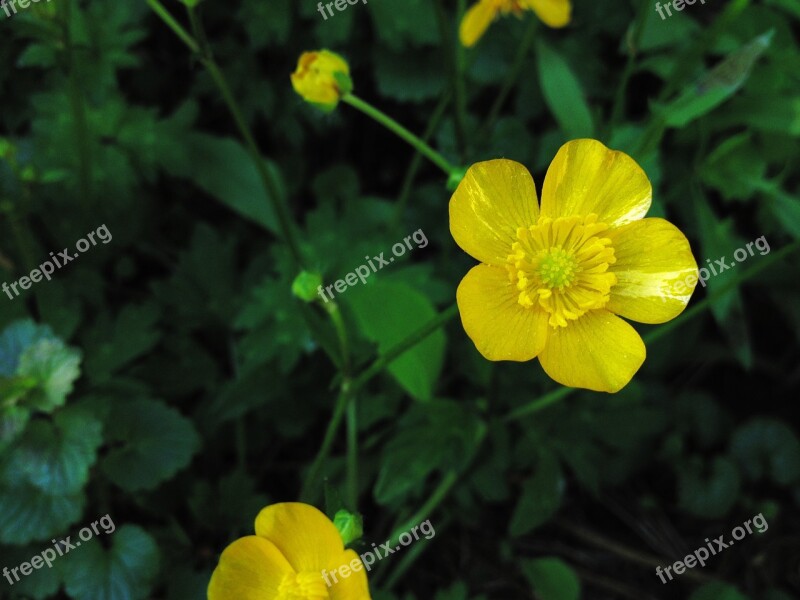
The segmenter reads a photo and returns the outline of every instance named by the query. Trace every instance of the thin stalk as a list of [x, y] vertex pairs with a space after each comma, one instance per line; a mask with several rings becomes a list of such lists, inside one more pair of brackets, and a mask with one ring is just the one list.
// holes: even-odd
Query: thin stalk
[[411, 145], [420, 153], [430, 160], [449, 176], [454, 174], [458, 170], [444, 158], [441, 154], [434, 150], [422, 140], [389, 116], [356, 96], [348, 94], [342, 97], [342, 101], [356, 108], [394, 133]]
[[528, 26], [518, 47], [514, 61], [506, 79], [490, 110], [489, 115], [479, 134], [479, 139], [484, 139], [490, 134], [499, 115], [508, 97], [515, 85], [521, 73], [527, 57], [535, 38], [535, 34], [538, 29], [538, 20], [530, 17]]
[[[466, 63], [466, 56], [465, 49], [461, 44], [459, 39], [454, 42], [455, 52], [455, 78], [454, 85], [455, 107], [455, 116], [456, 128], [461, 127], [464, 132], [464, 152], [469, 153], [469, 142], [466, 132], [467, 110], [467, 96], [465, 83]], [[461, 22], [466, 11], [466, 0], [457, 0], [457, 24]]]
[[[395, 205], [395, 209], [392, 224], [393, 228], [398, 228], [403, 215], [413, 188], [413, 184], [419, 169], [422, 163], [422, 155], [418, 152], [416, 152], [410, 163], [402, 184], [401, 192]], [[435, 131], [444, 115], [451, 98], [451, 93], [448, 92], [443, 95], [431, 116], [427, 127], [422, 140], [427, 143]]]
[[[254, 136], [232, 91], [223, 73], [211, 55], [210, 50], [201, 46], [170, 14], [158, 0], [147, 0], [148, 4], [162, 20], [198, 57], [211, 76], [226, 104], [244, 141], [263, 183], [268, 199], [277, 218], [282, 235], [297, 269], [302, 269], [304, 264], [299, 245], [295, 237], [294, 228], [288, 209], [283, 201], [279, 186], [267, 168]], [[204, 37], [201, 24], [197, 20], [193, 20], [193, 24]]]
[[370, 366], [353, 380], [352, 389], [357, 390], [379, 373], [401, 355], [425, 339], [458, 314], [458, 306], [454, 304], [435, 317], [421, 328], [412, 333], [403, 340], [392, 347], [374, 361]]
[[451, 35], [450, 23], [447, 17], [447, 12], [443, 0], [435, 0], [434, 6], [439, 27], [444, 60], [449, 76], [452, 93], [456, 98], [454, 119], [456, 140], [462, 162], [466, 159], [467, 149], [465, 121], [465, 111], [461, 111], [460, 100], [463, 91], [459, 62], [459, 43], [455, 43]]
[[396, 527], [389, 539], [390, 548], [398, 545], [400, 535], [408, 531], [413, 527], [425, 521], [435, 510], [439, 505], [447, 496], [459, 478], [459, 474], [455, 471], [448, 471], [444, 476], [436, 488], [426, 502], [408, 519], [400, 525]]
[[347, 407], [347, 458], [346, 462], [347, 468], [347, 494], [349, 506], [352, 511], [356, 511], [358, 504], [358, 439], [357, 404], [357, 396], [353, 393], [349, 399]]
[[578, 390], [575, 388], [561, 387], [553, 390], [540, 397], [535, 400], [512, 411], [501, 419], [506, 422], [515, 420], [520, 418], [540, 411], [558, 402]]
[[347, 385], [343, 383], [343, 389], [340, 393], [331, 419], [325, 432], [322, 444], [306, 476], [301, 492], [300, 497], [301, 501], [312, 503], [315, 498], [312, 492], [312, 489], [322, 465], [327, 458], [329, 454], [343, 417], [349, 401], [349, 394], [345, 389]]

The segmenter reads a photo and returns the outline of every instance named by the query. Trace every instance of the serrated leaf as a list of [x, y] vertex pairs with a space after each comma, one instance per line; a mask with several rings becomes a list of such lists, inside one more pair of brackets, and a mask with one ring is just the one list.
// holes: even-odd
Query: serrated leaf
[[85, 499], [82, 493], [70, 495], [49, 495], [32, 486], [23, 485], [10, 488], [0, 487], [0, 543], [15, 544], [25, 544], [33, 541], [48, 540], [76, 522], [81, 516]]
[[[412, 332], [420, 328], [436, 316], [437, 312], [426, 297], [404, 284], [389, 282], [378, 282], [371, 285], [364, 285], [348, 290], [344, 297], [350, 305], [361, 330], [366, 337], [378, 344], [379, 355], [401, 341]], [[402, 387], [416, 399], [425, 401], [430, 400], [442, 366], [446, 339], [443, 331], [437, 330], [391, 363], [388, 369]]]
[[561, 559], [552, 557], [523, 561], [521, 566], [523, 573], [531, 586], [537, 600], [578, 600], [581, 596], [581, 587], [580, 582], [574, 570]]
[[112, 482], [127, 492], [153, 489], [160, 483], [170, 478], [187, 465], [199, 447], [199, 438], [191, 422], [174, 409], [154, 400], [141, 399], [136, 401], [119, 402], [113, 406], [106, 424], [106, 439], [113, 447], [101, 463], [102, 470]]
[[537, 58], [540, 84], [544, 98], [551, 112], [567, 137], [572, 138], [592, 137], [594, 130], [593, 120], [581, 84], [563, 57], [540, 40], [537, 46]]
[[41, 340], [28, 347], [21, 355], [17, 371], [18, 375], [35, 379], [38, 385], [24, 396], [24, 404], [38, 410], [49, 412], [65, 403], [67, 395], [72, 391], [74, 382], [80, 375], [81, 355], [79, 351], [65, 346], [61, 340]]
[[79, 547], [71, 550], [64, 558], [66, 565], [64, 572], [65, 588], [70, 597], [79, 600], [142, 600], [150, 595], [153, 582], [159, 570], [159, 553], [157, 545], [151, 536], [138, 526], [124, 525], [111, 535], [111, 548], [105, 549], [98, 538], [93, 538]]
[[96, 460], [96, 452], [102, 441], [102, 424], [88, 413], [80, 409], [67, 408], [57, 412], [52, 421], [38, 420], [31, 422], [24, 434], [12, 450], [9, 461], [17, 481], [24, 481], [48, 494], [73, 494], [81, 490], [87, 482], [89, 470]]

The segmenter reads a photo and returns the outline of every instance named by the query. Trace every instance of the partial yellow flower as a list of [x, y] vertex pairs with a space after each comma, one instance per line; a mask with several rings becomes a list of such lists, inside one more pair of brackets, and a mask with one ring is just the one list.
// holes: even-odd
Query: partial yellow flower
[[520, 16], [523, 11], [529, 10], [535, 12], [539, 19], [549, 26], [555, 28], [565, 27], [569, 23], [571, 16], [571, 0], [480, 0], [465, 13], [460, 26], [460, 38], [463, 45], [469, 47], [475, 45], [498, 15], [506, 15], [513, 12], [516, 16]]
[[[332, 522], [315, 507], [300, 503], [281, 503], [266, 507], [259, 514], [255, 523], [256, 535], [239, 539], [226, 548], [212, 576], [208, 590], [208, 600], [370, 600], [367, 578], [359, 557], [353, 550], [345, 550], [341, 536]], [[329, 577], [327, 583], [322, 574], [335, 572], [345, 565], [351, 566], [348, 577]], [[363, 568], [353, 569], [354, 561]]]
[[341, 56], [327, 50], [322, 50], [311, 52], [305, 52], [300, 56], [296, 70], [291, 76], [292, 85], [296, 92], [307, 101], [328, 112], [335, 108], [342, 96], [350, 93], [353, 87], [348, 63]]
[[629, 382], [645, 360], [646, 349], [636, 330], [619, 316], [647, 324], [667, 322], [683, 312], [697, 283], [697, 266], [686, 237], [675, 226], [660, 218], [643, 218], [651, 205], [652, 187], [645, 173], [629, 155], [610, 150], [597, 140], [581, 139], [562, 145], [546, 173], [540, 207], [532, 175], [519, 163], [502, 159], [473, 164], [449, 201], [450, 230], [459, 247], [481, 262], [466, 275], [457, 289], [457, 300], [464, 329], [484, 357], [490, 360], [528, 361], [537, 356], [548, 376], [562, 385], [616, 393]]

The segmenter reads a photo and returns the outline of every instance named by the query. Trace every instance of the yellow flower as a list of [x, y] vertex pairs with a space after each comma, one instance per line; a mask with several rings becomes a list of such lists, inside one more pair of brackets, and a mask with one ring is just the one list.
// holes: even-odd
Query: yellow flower
[[296, 92], [307, 101], [328, 112], [334, 109], [342, 96], [350, 93], [353, 87], [348, 64], [341, 56], [327, 50], [305, 52], [300, 56], [296, 70], [291, 76], [292, 85]]
[[460, 38], [463, 45], [469, 47], [473, 46], [481, 37], [499, 14], [505, 15], [512, 12], [519, 17], [524, 10], [532, 11], [547, 25], [554, 28], [560, 28], [565, 26], [569, 23], [571, 15], [571, 0], [480, 0], [465, 13], [460, 26]]
[[485, 359], [494, 360], [527, 361], [537, 357], [550, 378], [567, 386], [615, 393], [627, 384], [643, 363], [647, 350], [635, 329], [617, 315], [646, 324], [667, 322], [683, 312], [697, 283], [697, 266], [686, 237], [674, 225], [660, 218], [643, 218], [651, 205], [652, 187], [644, 171], [627, 154], [612, 151], [596, 140], [574, 140], [561, 147], [546, 173], [540, 207], [533, 179], [523, 165], [509, 160], [494, 160], [473, 164], [450, 200], [450, 231], [460, 247], [483, 264], [474, 267], [462, 280], [456, 294], [463, 327]]
[[322, 513], [312, 506], [300, 503], [281, 503], [266, 507], [258, 515], [255, 524], [256, 535], [242, 538], [232, 543], [223, 553], [211, 579], [208, 590], [208, 600], [370, 600], [367, 578], [359, 557], [353, 550], [345, 550], [341, 536], [332, 522]]

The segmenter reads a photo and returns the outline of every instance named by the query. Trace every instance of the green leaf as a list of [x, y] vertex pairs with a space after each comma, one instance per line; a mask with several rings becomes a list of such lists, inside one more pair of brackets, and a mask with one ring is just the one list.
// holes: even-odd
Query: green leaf
[[143, 600], [150, 595], [154, 579], [159, 570], [159, 551], [152, 537], [138, 526], [125, 525], [112, 534], [110, 549], [105, 549], [98, 538], [94, 538], [65, 554], [66, 567], [64, 571], [65, 589], [71, 598], [83, 600]]
[[67, 396], [72, 390], [74, 381], [80, 376], [81, 355], [79, 351], [66, 346], [60, 339], [36, 341], [21, 354], [17, 371], [19, 375], [34, 378], [39, 384], [27, 394], [22, 402], [26, 405], [45, 412], [49, 412], [64, 404]]
[[759, 36], [752, 41], [731, 54], [714, 68], [707, 72], [693, 85], [688, 88], [682, 95], [662, 109], [666, 125], [670, 127], [683, 127], [695, 119], [708, 113], [730, 97], [743, 86], [747, 80], [754, 65], [758, 59], [770, 46], [774, 32], [770, 31]]
[[100, 422], [81, 409], [67, 408], [57, 412], [52, 421], [36, 420], [30, 424], [22, 437], [12, 450], [9, 462], [14, 471], [14, 479], [23, 480], [49, 494], [73, 494], [80, 491], [88, 480], [89, 470], [96, 460], [97, 449], [102, 442], [102, 426]]
[[509, 531], [512, 536], [520, 536], [532, 531], [546, 522], [556, 513], [561, 504], [565, 489], [565, 482], [559, 462], [554, 453], [541, 447], [535, 474], [526, 480], [522, 487], [522, 491], [511, 518], [509, 526]]
[[565, 135], [570, 138], [592, 137], [594, 130], [592, 116], [581, 85], [579, 81], [564, 58], [540, 40], [537, 46], [537, 55], [540, 85], [546, 102]]
[[523, 561], [521, 567], [526, 578], [529, 582], [537, 600], [578, 600], [581, 596], [581, 587], [580, 582], [574, 570], [566, 563], [559, 558], [550, 557]]
[[710, 464], [710, 469], [706, 470], [700, 461], [693, 461], [678, 470], [678, 481], [679, 503], [681, 508], [698, 517], [711, 519], [720, 518], [728, 514], [737, 501], [741, 485], [739, 473], [735, 466], [726, 458], [718, 457]]
[[[181, 152], [164, 152], [160, 158], [161, 166], [173, 176], [191, 180], [196, 186], [217, 199], [241, 216], [259, 225], [272, 232], [277, 233], [277, 222], [257, 168], [246, 148], [234, 140], [198, 133], [191, 133], [186, 135]], [[280, 181], [277, 169], [269, 162], [264, 160], [265, 167], [272, 172], [273, 178]], [[277, 187], [282, 191], [282, 184]]]
[[731, 454], [738, 462], [744, 473], [750, 480], [755, 481], [768, 477], [777, 484], [787, 486], [800, 481], [800, 441], [791, 428], [781, 421], [765, 418], [756, 418], [736, 429], [731, 442]]
[[718, 190], [726, 200], [748, 200], [760, 189], [767, 170], [767, 165], [761, 154], [759, 147], [753, 141], [751, 132], [746, 131], [727, 139], [711, 152], [700, 170], [704, 182]]
[[[365, 336], [378, 344], [379, 355], [406, 338], [410, 333], [422, 327], [438, 314], [426, 297], [404, 284], [382, 281], [368, 285], [361, 285], [348, 290], [343, 297], [352, 308], [359, 327]], [[426, 401], [431, 399], [443, 362], [446, 338], [442, 330], [437, 330], [391, 363], [388, 369], [402, 387], [416, 399]]]
[[689, 600], [751, 600], [746, 596], [742, 595], [736, 588], [727, 584], [719, 582], [714, 582], [705, 585], [698, 589], [690, 596]]
[[[20, 577], [19, 582], [14, 579], [13, 592], [20, 595], [15, 597], [33, 598], [35, 600], [44, 600], [55, 597], [62, 583], [62, 568], [64, 563], [56, 557], [48, 567], [46, 562], [38, 569], [25, 576], [18, 572], [16, 575]], [[31, 558], [41, 554], [46, 548], [42, 545], [34, 544], [29, 546], [0, 548], [0, 553], [3, 557], [3, 565], [9, 568], [20, 565], [24, 562], [30, 562]]]
[[367, 11], [373, 19], [376, 30], [381, 32], [381, 42], [393, 50], [402, 50], [409, 46], [418, 46], [431, 43], [438, 43], [440, 39], [434, 7], [428, 0], [382, 0], [378, 2], [373, 2], [365, 6], [361, 4], [349, 8], [347, 12], [359, 9]]
[[83, 511], [85, 499], [82, 493], [70, 495], [49, 495], [32, 486], [20, 485], [10, 489], [0, 486], [0, 543], [13, 544], [24, 544], [34, 541], [48, 540], [54, 536], [63, 532], [65, 528], [77, 522]]
[[187, 465], [199, 446], [199, 439], [191, 422], [174, 409], [154, 400], [141, 399], [133, 401], [117, 402], [112, 408], [106, 424], [106, 437], [112, 448], [101, 464], [101, 468], [111, 481], [127, 492], [153, 489], [160, 483], [170, 478]]

